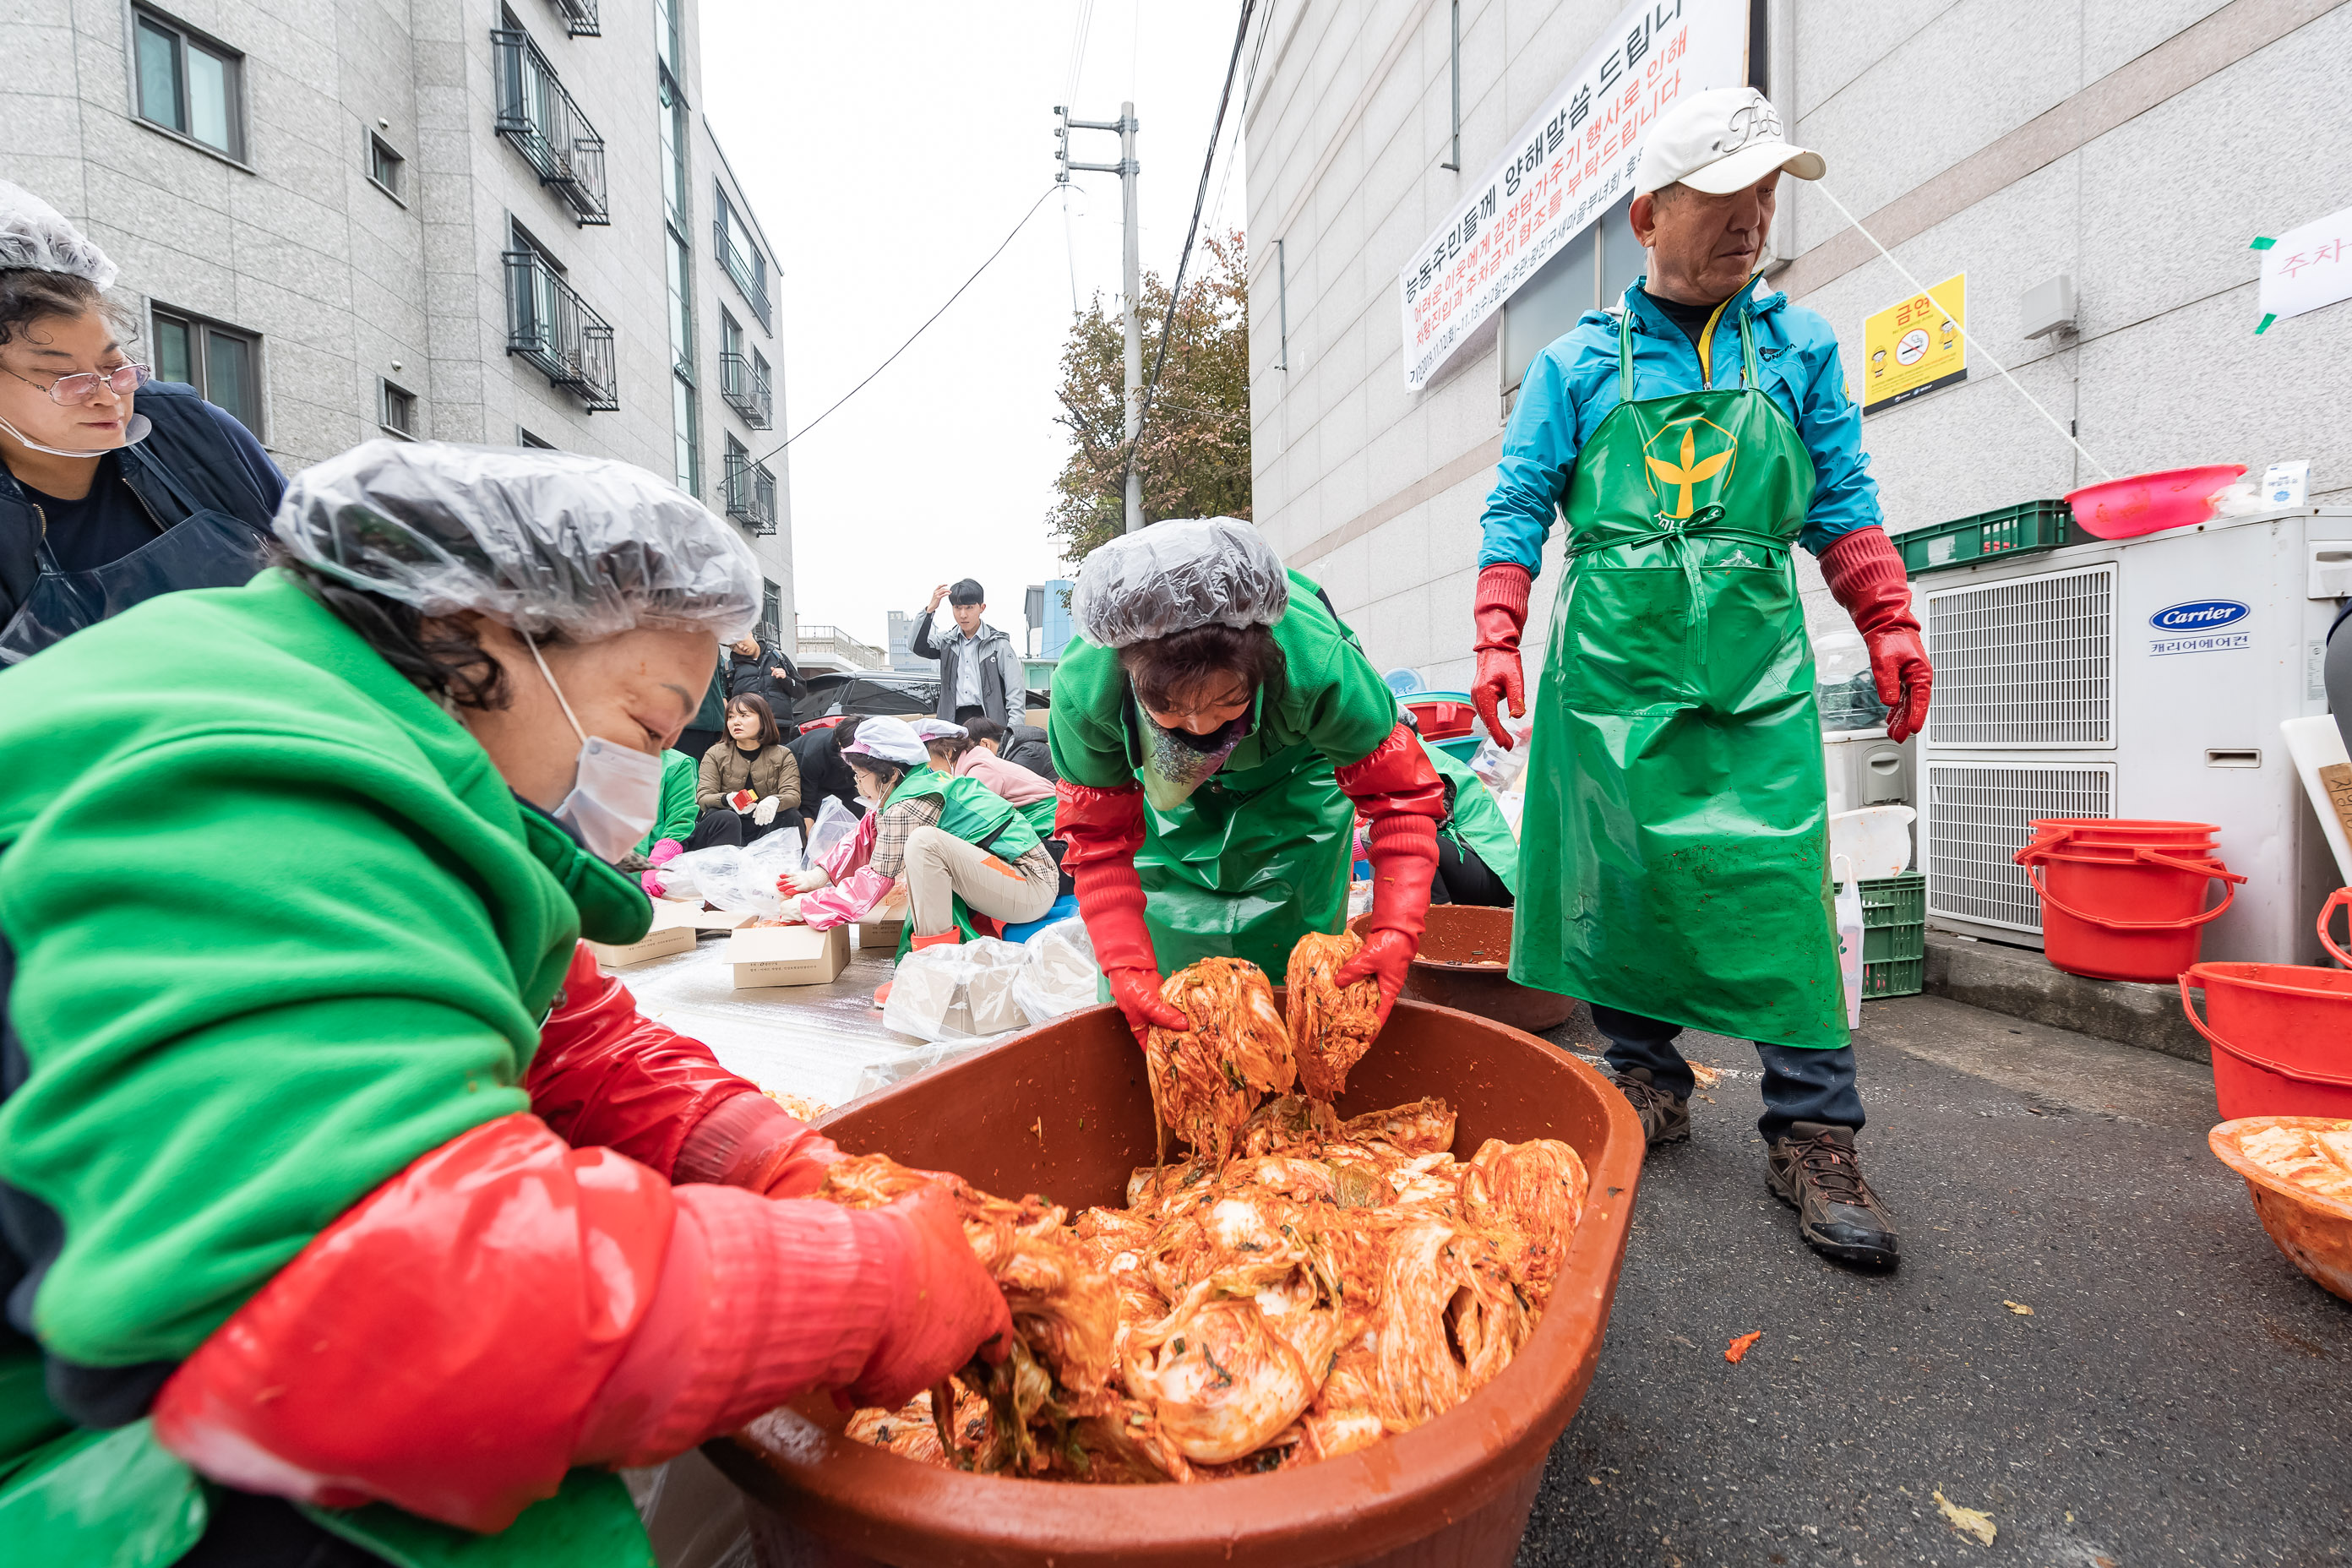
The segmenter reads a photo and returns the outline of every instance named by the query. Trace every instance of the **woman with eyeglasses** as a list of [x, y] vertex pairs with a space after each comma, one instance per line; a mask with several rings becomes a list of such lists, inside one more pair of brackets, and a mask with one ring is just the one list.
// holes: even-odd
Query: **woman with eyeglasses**
[[1140, 1039], [1147, 1025], [1185, 1030], [1186, 1016], [1160, 995], [1163, 974], [1205, 956], [1239, 956], [1280, 977], [1300, 935], [1339, 932], [1347, 918], [1352, 822], [1368, 820], [1374, 889], [1364, 948], [1339, 972], [1341, 984], [1376, 977], [1384, 1022], [1422, 938], [1444, 807], [1441, 780], [1387, 686], [1311, 580], [1289, 571], [1250, 523], [1221, 518], [1164, 521], [1097, 548], [1083, 563], [1071, 604], [1082, 634], [1066, 647], [1055, 675], [1048, 731], [1061, 797], [1055, 827], [1068, 847], [1064, 858], [1110, 994]]
[[257, 572], [286, 479], [252, 435], [230, 415], [183, 385], [151, 382], [151, 368], [131, 361], [122, 344], [128, 324], [101, 294], [117, 275], [112, 262], [53, 208], [17, 186], [0, 181], [0, 665], [17, 663], [68, 635], [162, 593], [183, 588], [240, 586]]

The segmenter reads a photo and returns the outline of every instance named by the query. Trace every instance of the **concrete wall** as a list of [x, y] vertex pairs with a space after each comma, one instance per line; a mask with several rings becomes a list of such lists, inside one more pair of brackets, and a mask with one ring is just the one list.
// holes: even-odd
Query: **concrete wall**
[[[2352, 8], [2321, 0], [1967, 0], [1937, 8], [1843, 0], [1773, 0], [1769, 30], [1784, 44], [1772, 78], [1797, 141], [1823, 152], [1836, 192], [1925, 283], [1968, 271], [1970, 331], [2116, 474], [2195, 462], [2311, 458], [2315, 496], [2352, 497], [2352, 430], [2326, 387], [2340, 385], [2346, 305], [2253, 333], [2258, 260], [2246, 243], [2352, 205], [2352, 167], [2335, 126], [2352, 50]], [[1449, 151], [1448, 0], [1288, 0], [1277, 5], [1247, 108], [1255, 516], [1278, 550], [1326, 585], [1380, 666], [1413, 665], [1441, 687], [1466, 684], [1478, 522], [1507, 404], [1491, 324], [1415, 396], [1403, 392], [1395, 278], [1404, 260], [1617, 14], [1616, 0], [1462, 0], [1463, 173], [1438, 168]], [[1968, 382], [1867, 419], [1864, 435], [1894, 531], [2065, 491], [2097, 476], [1977, 355]], [[1885, 260], [1849, 256], [1853, 237], [1816, 191], [1796, 188], [1779, 240], [1795, 259], [1775, 280], [1829, 319], [1856, 361], [1864, 317], [1908, 291]], [[2075, 276], [2080, 333], [2030, 342], [2017, 330], [2023, 290], [2061, 270]], [[1545, 627], [1559, 565], [1557, 533], [1538, 585], [1531, 626]], [[1288, 371], [1278, 369], [1276, 240], [1287, 280]], [[1818, 626], [1843, 622], [1800, 557]]]
[[[675, 472], [654, 18], [652, 0], [603, 0], [600, 36], [573, 37], [549, 0], [509, 0], [509, 6], [605, 143], [609, 226], [579, 226], [568, 205], [495, 131], [497, 0], [173, 0], [158, 10], [244, 54], [245, 157], [234, 162], [136, 119], [129, 74], [130, 9], [119, 0], [13, 0], [5, 26], [6, 70], [0, 73], [0, 170], [79, 221], [121, 267], [115, 296], [142, 315], [157, 301], [261, 335], [262, 440], [289, 471], [378, 434], [379, 383], [386, 377], [418, 396], [417, 433], [442, 439], [511, 446], [521, 429], [557, 447], [638, 463], [668, 479]], [[596, 413], [509, 353], [503, 262], [511, 220], [520, 222], [568, 268], [567, 280], [614, 329], [620, 409]], [[688, 237], [696, 255], [705, 476], [716, 479], [723, 426], [763, 451], [717, 395], [717, 299], [729, 285], [709, 260], [708, 192], [724, 163], [705, 130], [696, 132], [689, 163], [704, 227]], [[794, 612], [786, 470], [779, 458], [779, 531], [751, 543], [782, 592], [787, 626]], [[367, 178], [372, 131], [407, 160], [398, 200]], [[782, 423], [782, 364], [773, 334], [737, 310], [775, 371], [775, 417]], [[698, 39], [687, 6], [688, 102], [700, 101]]]

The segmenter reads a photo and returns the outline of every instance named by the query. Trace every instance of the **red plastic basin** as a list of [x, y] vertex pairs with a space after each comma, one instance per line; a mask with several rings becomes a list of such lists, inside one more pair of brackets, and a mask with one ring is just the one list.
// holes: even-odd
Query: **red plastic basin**
[[2086, 487], [2066, 494], [2076, 525], [2102, 539], [2125, 539], [2206, 521], [2213, 513], [2215, 495], [2242, 476], [2247, 468], [2242, 463], [2192, 467], [2131, 476]]
[[[841, 1436], [846, 1416], [820, 1394], [777, 1411], [704, 1450], [749, 1496], [753, 1540], [762, 1564], [1126, 1568], [1324, 1568], [1360, 1563], [1393, 1568], [1507, 1568], [1513, 1561], [1550, 1450], [1589, 1387], [1622, 1260], [1643, 1152], [1642, 1131], [1626, 1100], [1582, 1061], [1522, 1032], [1462, 1013], [1402, 1000], [1374, 1047], [1351, 1071], [1342, 1117], [1441, 1094], [1458, 1113], [1455, 1147], [1466, 1154], [1486, 1139], [1562, 1138], [1578, 1150], [1591, 1174], [1591, 1196], [1543, 1318], [1509, 1365], [1467, 1401], [1416, 1429], [1337, 1458], [1270, 1474], [1185, 1486], [1087, 1486], [955, 1472], [922, 1465]], [[982, 1056], [906, 1082], [828, 1118], [823, 1130], [850, 1151], [883, 1151], [913, 1166], [949, 1169], [995, 1193], [1039, 1192], [1067, 1205], [1121, 1204], [1130, 1168], [1153, 1159], [1152, 1110], [1139, 1052], [1116, 1009], [1098, 1006], [1052, 1023]]]

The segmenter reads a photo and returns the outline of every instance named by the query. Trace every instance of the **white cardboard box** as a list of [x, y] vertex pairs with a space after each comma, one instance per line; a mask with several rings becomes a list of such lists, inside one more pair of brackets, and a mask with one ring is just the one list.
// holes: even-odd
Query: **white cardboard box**
[[693, 930], [731, 931], [747, 925], [756, 917], [748, 911], [730, 911], [705, 909], [699, 898], [689, 900], [654, 899], [654, 929], [658, 930], [674, 927]]
[[735, 931], [730, 938], [727, 958], [732, 969], [732, 984], [736, 990], [825, 984], [837, 977], [849, 963], [849, 928], [840, 925], [820, 932], [803, 925], [751, 926]]
[[632, 944], [614, 945], [588, 942], [589, 946], [602, 966], [617, 968], [625, 967], [690, 950], [695, 946], [696, 932], [693, 927], [676, 925], [665, 926], [657, 923], [646, 937]]

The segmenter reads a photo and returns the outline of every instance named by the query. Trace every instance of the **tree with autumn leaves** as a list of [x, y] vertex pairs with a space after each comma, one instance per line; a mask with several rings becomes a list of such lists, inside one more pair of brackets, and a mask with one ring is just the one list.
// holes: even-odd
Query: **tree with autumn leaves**
[[[1228, 516], [1249, 520], [1251, 500], [1246, 284], [1243, 235], [1237, 230], [1205, 239], [1206, 266], [1186, 281], [1137, 455], [1145, 518]], [[1064, 353], [1058, 422], [1069, 430], [1073, 446], [1055, 485], [1060, 496], [1047, 521], [1073, 562], [1123, 531], [1125, 468], [1124, 322], [1100, 296], [1075, 319]], [[1162, 279], [1147, 272], [1141, 281], [1145, 383], [1150, 382], [1170, 294]]]

